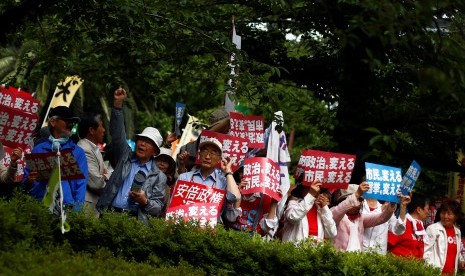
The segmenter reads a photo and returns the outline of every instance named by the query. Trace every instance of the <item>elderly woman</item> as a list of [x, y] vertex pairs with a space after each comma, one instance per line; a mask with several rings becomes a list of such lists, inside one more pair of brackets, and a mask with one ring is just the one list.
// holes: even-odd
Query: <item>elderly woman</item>
[[460, 253], [461, 237], [460, 229], [456, 226], [456, 222], [460, 215], [461, 209], [460, 204], [453, 200], [444, 201], [438, 211], [440, 219], [440, 221], [429, 226], [426, 230], [428, 237], [428, 241], [425, 242], [424, 257], [425, 262], [433, 266], [441, 269], [443, 274], [455, 274], [459, 265], [462, 269], [465, 264], [463, 258]]

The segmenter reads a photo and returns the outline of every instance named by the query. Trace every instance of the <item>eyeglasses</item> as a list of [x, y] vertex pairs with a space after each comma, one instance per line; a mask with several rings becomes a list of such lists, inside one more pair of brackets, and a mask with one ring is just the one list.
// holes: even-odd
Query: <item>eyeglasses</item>
[[200, 153], [201, 156], [205, 156], [207, 155], [214, 156], [218, 156], [221, 154], [215, 151], [205, 150], [201, 150]]

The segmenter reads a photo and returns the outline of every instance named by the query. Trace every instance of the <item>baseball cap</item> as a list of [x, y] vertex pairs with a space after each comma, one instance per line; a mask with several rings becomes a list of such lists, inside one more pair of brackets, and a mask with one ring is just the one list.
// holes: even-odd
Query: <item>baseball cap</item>
[[58, 106], [56, 107], [51, 109], [49, 113], [49, 118], [53, 117], [55, 116], [67, 121], [71, 121], [75, 123], [79, 123], [80, 122], [80, 118], [75, 116], [74, 115], [70, 108], [69, 108], [65, 106]]

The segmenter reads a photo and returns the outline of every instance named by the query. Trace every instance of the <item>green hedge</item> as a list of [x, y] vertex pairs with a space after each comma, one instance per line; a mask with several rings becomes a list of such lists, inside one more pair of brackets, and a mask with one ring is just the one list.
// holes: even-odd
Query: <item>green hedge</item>
[[[63, 235], [58, 230], [58, 220], [36, 201], [22, 194], [16, 194], [11, 200], [0, 200], [0, 265], [10, 269], [4, 260], [22, 256], [19, 252], [32, 251], [24, 254], [24, 258], [37, 261], [21, 270], [5, 270], [19, 273], [36, 269], [51, 260], [57, 271], [68, 262], [74, 273], [89, 274], [98, 266], [102, 275], [113, 270], [120, 273], [128, 269], [127, 274], [143, 274], [151, 268], [163, 269], [164, 274], [181, 273], [185, 270], [191, 271], [195, 274], [222, 275], [232, 274], [247, 275], [438, 275], [438, 271], [416, 262], [389, 256], [382, 256], [372, 253], [338, 253], [330, 245], [322, 245], [317, 248], [308, 246], [298, 247], [288, 243], [272, 242], [264, 242], [258, 237], [250, 237], [245, 233], [224, 230], [221, 226], [211, 229], [204, 230], [193, 224], [171, 223], [156, 219], [151, 219], [151, 227], [147, 227], [133, 218], [123, 214], [107, 213], [100, 219], [81, 213], [68, 213], [68, 221], [71, 226], [71, 231]], [[86, 263], [82, 269], [78, 267], [80, 262]]]

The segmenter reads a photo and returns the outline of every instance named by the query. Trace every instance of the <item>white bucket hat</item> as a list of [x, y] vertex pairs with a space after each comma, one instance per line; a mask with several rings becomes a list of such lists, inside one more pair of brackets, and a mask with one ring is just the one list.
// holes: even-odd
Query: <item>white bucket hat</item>
[[221, 155], [222, 153], [222, 144], [218, 139], [214, 138], [207, 138], [201, 142], [199, 146], [199, 148], [200, 150], [207, 145], [211, 145], [217, 147]]
[[136, 137], [144, 137], [148, 138], [154, 142], [160, 152], [160, 147], [163, 142], [163, 139], [160, 133], [156, 128], [150, 127], [146, 127], [143, 131], [142, 133], [136, 135]]

